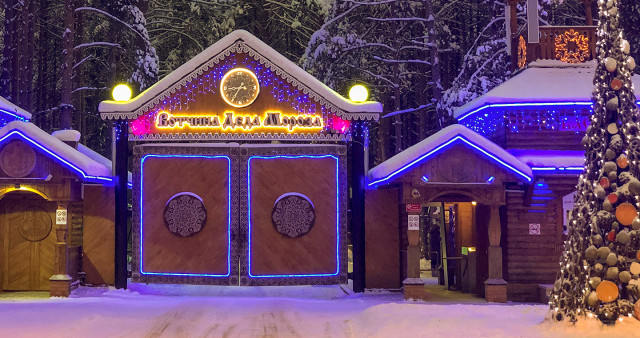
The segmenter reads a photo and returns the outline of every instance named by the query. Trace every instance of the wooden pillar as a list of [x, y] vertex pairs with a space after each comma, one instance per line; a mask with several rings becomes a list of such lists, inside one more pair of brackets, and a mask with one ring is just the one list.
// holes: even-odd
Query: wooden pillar
[[496, 205], [490, 205], [490, 214], [488, 234], [489, 239], [488, 258], [488, 278], [485, 282], [485, 299], [490, 302], [507, 302], [507, 283], [503, 278], [502, 254], [501, 239], [502, 235], [499, 209], [500, 205], [494, 204]]
[[68, 216], [68, 203], [59, 204], [56, 214], [56, 219], [55, 232], [56, 236], [55, 255], [55, 263], [54, 274], [50, 279], [50, 297], [68, 297], [70, 293], [70, 289], [72, 278], [68, 275], [67, 256], [68, 248], [67, 241], [67, 237], [70, 219]]
[[585, 23], [587, 26], [591, 26], [595, 23], [593, 23], [593, 19], [592, 6], [593, 0], [582, 0], [583, 3], [585, 8]]
[[[403, 213], [404, 217], [408, 217], [407, 228], [408, 241], [407, 252], [407, 277], [403, 282], [403, 292], [405, 300], [410, 299], [422, 299], [424, 292], [424, 283], [420, 278], [420, 257], [419, 234], [419, 216], [420, 210], [410, 213]], [[407, 210], [406, 206], [402, 207]]]
[[352, 204], [352, 227], [351, 227], [353, 258], [353, 272], [352, 276], [353, 282], [353, 292], [364, 292], [365, 286], [365, 165], [364, 161], [365, 155], [366, 130], [367, 126], [362, 122], [359, 121], [353, 124], [351, 148], [351, 160]]
[[118, 120], [113, 124], [116, 129], [115, 136], [115, 148], [116, 152], [115, 161], [115, 263], [115, 287], [119, 289], [123, 288], [127, 289], [127, 277], [128, 273], [127, 266], [127, 246], [128, 242], [127, 229], [127, 222], [128, 202], [127, 198], [128, 168], [128, 124], [126, 120]]

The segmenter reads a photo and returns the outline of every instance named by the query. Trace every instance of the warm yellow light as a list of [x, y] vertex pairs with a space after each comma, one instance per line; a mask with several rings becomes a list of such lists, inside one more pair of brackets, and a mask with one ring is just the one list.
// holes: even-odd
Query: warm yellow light
[[477, 204], [477, 202], [475, 201], [473, 201], [471, 202], [473, 206], [476, 206]]
[[469, 247], [468, 250], [470, 252], [475, 252], [476, 251], [476, 247]]
[[29, 187], [21, 186], [17, 188], [15, 187], [11, 187], [3, 189], [0, 190], [0, 199], [5, 195], [11, 192], [16, 191], [26, 191], [34, 193], [38, 195], [47, 200], [51, 199], [45, 194], [36, 189]]
[[365, 102], [368, 98], [369, 93], [368, 92], [367, 88], [362, 85], [355, 85], [350, 89], [349, 93], [349, 97], [351, 101], [358, 102]]
[[129, 86], [128, 86], [124, 84], [120, 84], [116, 86], [115, 86], [112, 92], [112, 96], [115, 101], [122, 102], [128, 101], [131, 99], [132, 95], [132, 91]]

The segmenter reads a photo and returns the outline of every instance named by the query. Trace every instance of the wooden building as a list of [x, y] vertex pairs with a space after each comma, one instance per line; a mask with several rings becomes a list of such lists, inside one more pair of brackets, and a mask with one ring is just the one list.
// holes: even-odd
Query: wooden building
[[[467, 291], [481, 295], [491, 301], [544, 301], [546, 286], [553, 283], [559, 269], [558, 264], [563, 248], [567, 212], [572, 209], [573, 193], [584, 164], [584, 151], [581, 142], [589, 123], [594, 62], [571, 64], [554, 60], [543, 60], [530, 63], [523, 71], [481, 97], [459, 108], [455, 115], [460, 124], [446, 128], [369, 171], [367, 198], [367, 250], [367, 287], [399, 288], [404, 281], [405, 296], [409, 298], [424, 297], [419, 262], [424, 244], [418, 237], [425, 231], [435, 204], [450, 216], [441, 223], [447, 225], [447, 249], [442, 249], [439, 266], [446, 262], [463, 268], [473, 268], [474, 276], [462, 274], [462, 281], [474, 286]], [[421, 223], [415, 227], [408, 227], [413, 214]], [[640, 76], [633, 76], [635, 86], [640, 86]], [[393, 204], [399, 208], [392, 210], [382, 207]]]
[[[103, 118], [116, 120], [125, 136], [136, 144], [133, 151], [133, 235], [132, 280], [141, 282], [240, 285], [332, 284], [347, 282], [348, 190], [354, 185], [347, 180], [347, 149], [359, 162], [350, 161], [351, 175], [359, 184], [364, 183], [363, 145], [366, 141], [366, 122], [376, 120], [383, 107], [377, 102], [354, 103], [333, 91], [246, 31], [234, 31], [136, 97], [126, 102], [104, 101], [99, 107]], [[126, 161], [126, 144], [118, 150]], [[359, 237], [356, 233], [351, 239], [358, 244]]]
[[92, 284], [113, 284], [113, 186], [110, 161], [77, 142], [79, 135], [74, 130], [49, 134], [27, 121], [31, 116], [0, 97], [0, 114], [5, 116], [4, 125], [0, 130], [0, 291], [50, 291], [51, 296], [68, 296], [71, 287], [81, 278]]

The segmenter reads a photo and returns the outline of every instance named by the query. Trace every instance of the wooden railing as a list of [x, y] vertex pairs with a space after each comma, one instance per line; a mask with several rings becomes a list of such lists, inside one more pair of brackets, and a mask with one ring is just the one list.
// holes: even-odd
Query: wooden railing
[[512, 63], [514, 68], [521, 68], [533, 61], [540, 60], [559, 60], [570, 63], [580, 63], [595, 59], [596, 39], [596, 26], [542, 26], [540, 29], [540, 43], [528, 43], [526, 32], [515, 37], [512, 41]]

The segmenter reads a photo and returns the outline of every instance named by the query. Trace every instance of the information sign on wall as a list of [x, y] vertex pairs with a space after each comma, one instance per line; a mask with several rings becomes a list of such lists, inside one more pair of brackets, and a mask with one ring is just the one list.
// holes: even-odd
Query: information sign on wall
[[541, 233], [541, 228], [540, 224], [536, 223], [530, 223], [529, 226], [529, 234], [532, 235], [540, 235]]
[[410, 204], [406, 204], [406, 212], [420, 212], [421, 210], [421, 205], [419, 204], [412, 204], [408, 203]]
[[408, 215], [408, 230], [419, 230], [419, 215]]
[[67, 223], [67, 210], [65, 209], [60, 209], [56, 210], [56, 224], [59, 225], [66, 225]]

